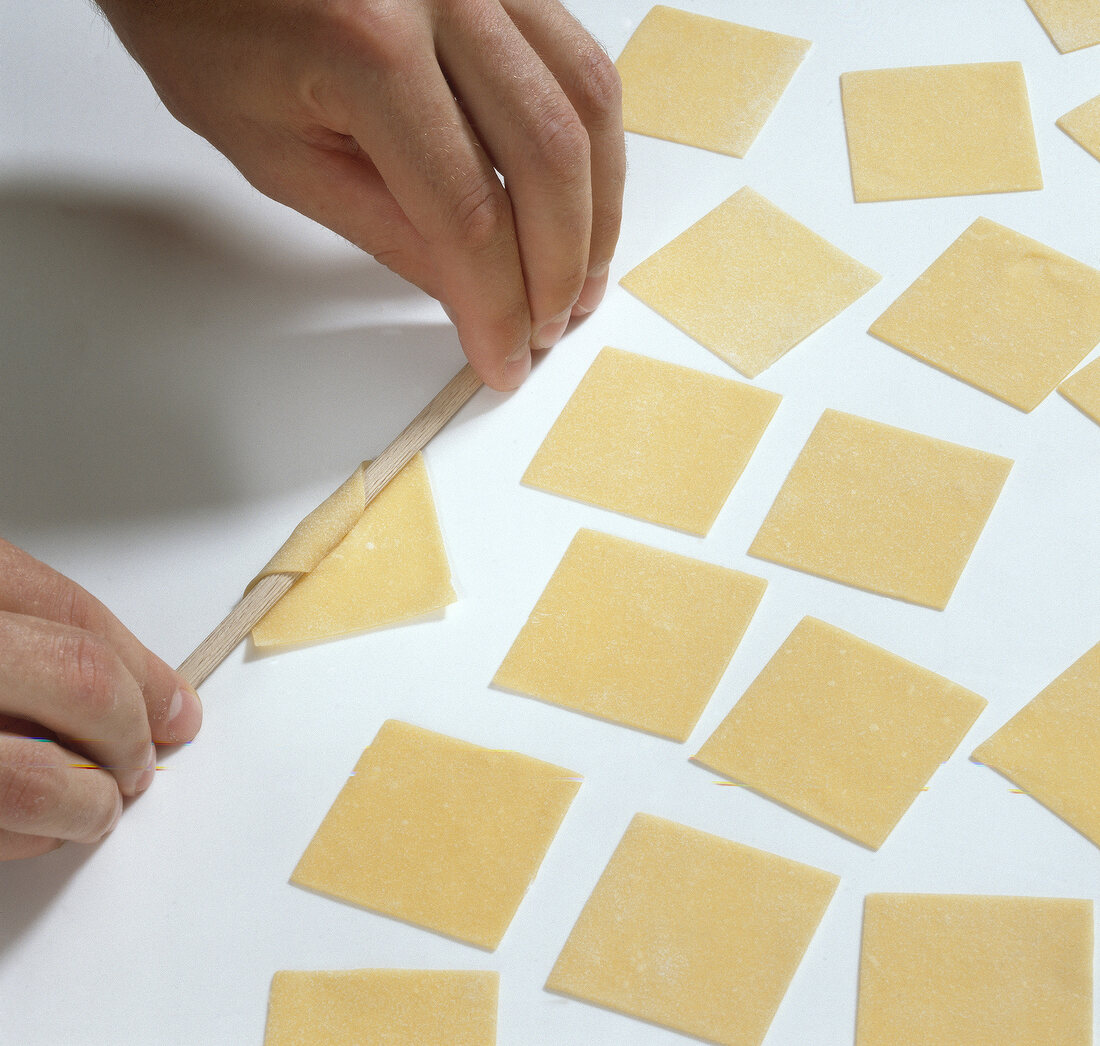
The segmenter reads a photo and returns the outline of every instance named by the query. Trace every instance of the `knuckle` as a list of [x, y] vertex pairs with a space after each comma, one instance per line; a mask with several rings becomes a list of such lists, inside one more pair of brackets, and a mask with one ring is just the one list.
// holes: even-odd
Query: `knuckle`
[[60, 655], [66, 672], [71, 699], [84, 717], [92, 722], [99, 722], [113, 714], [117, 704], [117, 659], [105, 640], [90, 632], [78, 632], [62, 638]]
[[533, 134], [533, 145], [540, 164], [547, 176], [555, 182], [571, 182], [581, 179], [587, 179], [589, 171], [589, 139], [586, 129], [571, 106], [560, 104], [545, 107], [540, 121]]
[[32, 827], [48, 819], [59, 804], [63, 789], [60, 768], [45, 761], [39, 750], [42, 746], [35, 742], [9, 744], [0, 763], [0, 817], [6, 826], [17, 830], [24, 827]]
[[618, 111], [622, 102], [622, 88], [620, 76], [614, 64], [606, 53], [594, 42], [580, 56], [580, 74], [577, 85], [578, 103], [587, 115], [595, 119], [607, 118]]
[[471, 186], [467, 186], [458, 192], [451, 208], [451, 228], [466, 248], [479, 253], [499, 247], [502, 241], [511, 234], [512, 222], [511, 210], [502, 188], [494, 179], [480, 178]]
[[338, 5], [333, 23], [338, 39], [357, 61], [366, 62], [372, 68], [388, 69], [399, 67], [407, 51], [410, 35], [417, 24], [410, 14], [408, 5], [397, 0], [376, 0], [368, 5], [355, 0]]

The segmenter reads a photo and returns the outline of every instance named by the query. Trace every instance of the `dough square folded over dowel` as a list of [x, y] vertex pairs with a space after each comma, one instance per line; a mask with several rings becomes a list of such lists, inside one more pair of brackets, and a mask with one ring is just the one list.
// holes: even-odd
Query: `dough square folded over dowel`
[[806, 40], [658, 5], [649, 11], [627, 43], [616, 64], [622, 83], [623, 115], [625, 130], [743, 158], [762, 128], [811, 45]]
[[1068, 668], [1007, 723], [973, 752], [972, 759], [995, 769], [1100, 847], [1100, 642]]
[[577, 533], [493, 679], [493, 685], [677, 741], [685, 741], [715, 689], [762, 598], [767, 583], [758, 577], [583, 528]]
[[880, 280], [880, 276], [847, 255], [746, 186], [625, 275], [620, 282], [625, 289], [750, 379], [853, 303]]
[[272, 979], [264, 1046], [492, 1046], [496, 1043], [497, 1003], [499, 975], [494, 971], [365, 969], [341, 971], [277, 971]]
[[[1056, 121], [1057, 125], [1095, 158], [1100, 161], [1100, 94], [1067, 113]], [[1100, 0], [1097, 0], [1097, 6], [1100, 10]]]
[[[418, 617], [453, 603], [456, 597], [424, 460], [418, 453], [366, 507], [346, 536], [286, 593], [253, 629], [252, 637], [258, 648], [333, 638]], [[356, 473], [345, 487], [358, 480], [361, 494], [361, 473]]]
[[917, 894], [870, 894], [865, 901], [859, 982], [856, 1046], [1092, 1046], [1092, 1012], [1093, 906], [1091, 900], [1015, 897]]
[[484, 748], [391, 719], [385, 722], [357, 764], [291, 876], [293, 883], [490, 950], [499, 944], [536, 872], [581, 782], [573, 772], [517, 753]]
[[546, 988], [724, 1046], [759, 1046], [840, 880], [834, 874], [647, 814], [635, 815], [582, 911], [548, 979]]
[[984, 699], [934, 673], [829, 624], [809, 617], [803, 618], [693, 760], [871, 848], [878, 849], [940, 765], [951, 756], [986, 704]]
[[1066, 53], [1100, 43], [1100, 0], [1026, 0], [1029, 6], [1060, 53]]
[[749, 550], [748, 554], [862, 589], [936, 609], [945, 608], [991, 512], [1013, 462], [1002, 457], [827, 408], [822, 415], [788, 475]]
[[870, 326], [870, 333], [891, 345], [1023, 411], [1033, 410], [1100, 341], [1100, 271], [988, 219], [979, 218]]
[[997, 62], [855, 71], [841, 75], [842, 100], [855, 201], [868, 202], [1042, 189], [1042, 179], [1024, 76], [1020, 62]]
[[1059, 387], [1058, 392], [1094, 421], [1100, 425], [1100, 358], [1093, 361], [1065, 380]]
[[702, 536], [707, 533], [743, 470], [782, 398], [777, 394], [736, 381], [612, 348], [602, 349], [540, 447], [523, 477], [524, 484]]

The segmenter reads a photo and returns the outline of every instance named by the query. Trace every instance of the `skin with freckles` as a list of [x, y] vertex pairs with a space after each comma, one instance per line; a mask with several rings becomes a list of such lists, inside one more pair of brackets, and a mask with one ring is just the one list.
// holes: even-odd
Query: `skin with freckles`
[[157, 0], [98, 0], [126, 47], [144, 69], [169, 111], [226, 155], [256, 188], [337, 232], [442, 302], [457, 328], [464, 351], [482, 380], [498, 390], [518, 387], [530, 368], [530, 350], [551, 347], [572, 317], [592, 310], [602, 297], [620, 225], [625, 159], [618, 75], [606, 54], [556, 0]]
[[52, 850], [67, 840], [91, 844], [104, 836], [119, 819], [123, 799], [143, 792], [153, 781], [157, 745], [191, 741], [201, 724], [201, 705], [184, 680], [140, 643], [110, 612], [80, 587], [7, 542], [0, 540], [0, 860], [29, 857]]

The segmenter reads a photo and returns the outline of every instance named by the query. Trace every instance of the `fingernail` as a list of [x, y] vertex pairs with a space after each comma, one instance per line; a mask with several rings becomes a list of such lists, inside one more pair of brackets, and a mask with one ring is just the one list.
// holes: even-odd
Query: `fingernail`
[[593, 311], [600, 303], [605, 295], [609, 274], [609, 263], [605, 263], [592, 269], [588, 275], [573, 311], [575, 315], [584, 315]]
[[202, 720], [202, 705], [197, 695], [189, 686], [180, 686], [174, 693], [170, 701], [166, 725], [167, 738], [172, 743], [191, 741], [199, 730]]
[[111, 833], [117, 825], [121, 816], [123, 809], [123, 802], [121, 793], [116, 792], [116, 808], [110, 824], [99, 838], [102, 839]]
[[157, 753], [155, 745], [150, 744], [150, 755], [145, 769], [137, 781], [135, 787], [135, 791], [138, 795], [148, 789], [155, 777]]
[[560, 340], [568, 325], [572, 310], [570, 309], [556, 317], [542, 326], [532, 339], [533, 346], [537, 349], [544, 350], [551, 348]]
[[531, 357], [529, 349], [526, 346], [512, 353], [506, 360], [502, 375], [502, 387], [508, 390], [514, 390], [520, 386], [530, 371], [531, 367]]

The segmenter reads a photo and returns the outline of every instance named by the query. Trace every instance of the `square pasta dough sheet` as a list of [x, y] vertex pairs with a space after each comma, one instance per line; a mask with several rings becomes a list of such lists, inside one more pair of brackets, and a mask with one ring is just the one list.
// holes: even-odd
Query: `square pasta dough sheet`
[[1090, 900], [1051, 898], [901, 894], [871, 894], [866, 898], [860, 964], [856, 1046], [1092, 1046], [1092, 1012], [1093, 905]]
[[293, 883], [489, 950], [499, 945], [580, 785], [579, 778], [572, 772], [514, 752], [492, 750], [389, 719], [365, 751], [290, 877]]
[[340, 971], [278, 971], [272, 979], [264, 1046], [496, 1046], [498, 975], [495, 971], [418, 970], [404, 969], [367, 969]]
[[622, 84], [624, 126], [625, 130], [743, 158], [764, 125], [809, 48], [809, 41], [659, 5], [652, 8], [632, 35], [616, 63]]
[[781, 399], [777, 394], [736, 381], [616, 349], [602, 349], [543, 442], [522, 478], [524, 484], [702, 536], [709, 530], [756, 447]]
[[1043, 185], [1023, 70], [1020, 62], [995, 62], [853, 71], [841, 76], [842, 101], [855, 201], [870, 202], [1030, 190], [1040, 190]]
[[833, 874], [645, 813], [634, 817], [580, 915], [550, 975], [546, 988], [724, 1046], [760, 1046], [840, 880]]
[[879, 275], [844, 253], [750, 188], [744, 187], [662, 248], [629, 271], [619, 282], [625, 289], [747, 377], [754, 377], [853, 303], [880, 280]]
[[1009, 459], [830, 409], [823, 413], [787, 477], [749, 549], [748, 554], [856, 587], [935, 609], [945, 609], [984, 527], [1013, 464]]
[[693, 760], [871, 848], [878, 849], [941, 764], [949, 758], [986, 705], [985, 700], [938, 675], [825, 622], [804, 617], [695, 756]]

